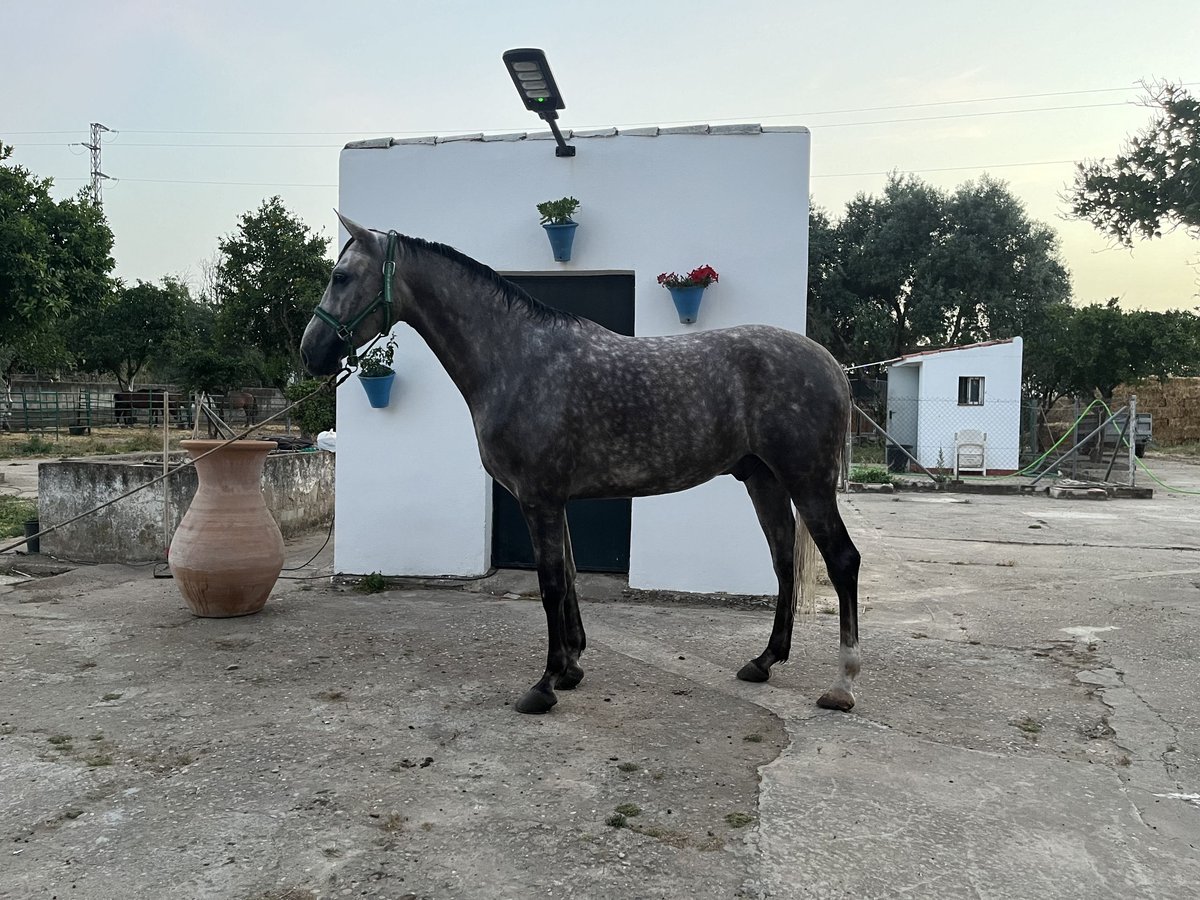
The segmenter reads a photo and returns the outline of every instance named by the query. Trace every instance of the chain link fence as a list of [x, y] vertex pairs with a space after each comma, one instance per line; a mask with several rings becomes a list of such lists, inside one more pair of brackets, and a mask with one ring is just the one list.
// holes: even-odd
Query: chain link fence
[[851, 382], [855, 404], [846, 445], [852, 466], [885, 466], [891, 474], [947, 477], [1053, 477], [1131, 485], [1136, 477], [1130, 451], [1141, 457], [1151, 439], [1151, 418], [1143, 414], [1130, 419], [1128, 407], [1109, 409], [1098, 402], [1077, 405], [1066, 415], [1049, 419], [1033, 399], [990, 399], [974, 405], [960, 397], [887, 397], [886, 381], [867, 380]]
[[[13, 388], [6, 397], [0, 396], [0, 430], [46, 434], [87, 434], [93, 428], [123, 426], [162, 427], [165, 395], [169, 421], [173, 427], [192, 428], [197, 410], [195, 399], [168, 385], [125, 392], [107, 386], [71, 387], [60, 390], [42, 386], [20, 385]], [[255, 397], [256, 405], [248, 416], [244, 407], [228, 411], [222, 395], [214, 395], [209, 398], [220, 415], [233, 417], [235, 424], [250, 424], [250, 418], [258, 421], [282, 410], [288, 404], [281, 392], [268, 388], [255, 388], [245, 391]]]

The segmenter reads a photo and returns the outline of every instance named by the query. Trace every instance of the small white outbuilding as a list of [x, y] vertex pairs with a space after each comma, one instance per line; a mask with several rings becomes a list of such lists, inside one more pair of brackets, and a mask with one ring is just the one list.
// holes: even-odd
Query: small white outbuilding
[[[805, 331], [810, 137], [807, 129], [741, 125], [574, 133], [575, 157], [557, 158], [550, 133], [363, 141], [346, 146], [340, 161], [340, 211], [359, 223], [448, 244], [499, 271], [554, 306], [586, 293], [598, 315], [631, 334], [656, 336], [756, 322]], [[372, 409], [353, 377], [338, 392], [335, 571], [358, 574], [475, 576], [487, 572], [504, 541], [527, 539], [502, 512], [503, 498], [482, 466], [466, 404], [423, 341], [405, 325], [398, 325], [397, 380], [389, 408]], [[776, 589], [769, 553], [744, 487], [729, 476], [677, 494], [618, 502], [596, 529], [609, 570], [627, 569], [633, 587], [703, 592], [771, 593]], [[705, 263], [719, 271], [720, 281], [706, 291], [697, 324], [681, 324], [666, 290], [655, 281], [661, 272], [685, 272]], [[568, 196], [581, 201], [571, 261], [555, 262], [536, 209], [537, 203]], [[576, 557], [586, 557], [589, 525], [571, 513]]]
[[1022, 338], [1015, 338], [912, 353], [891, 361], [888, 367], [886, 428], [895, 443], [905, 447], [926, 469], [954, 472], [957, 449], [973, 433], [986, 435], [982, 448], [963, 455], [971, 473], [1011, 474], [1019, 469], [1022, 402]]

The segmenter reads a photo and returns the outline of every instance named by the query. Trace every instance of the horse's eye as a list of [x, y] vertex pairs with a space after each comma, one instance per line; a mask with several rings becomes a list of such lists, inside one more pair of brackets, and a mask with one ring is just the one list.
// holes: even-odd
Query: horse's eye
[[333, 272], [332, 279], [333, 283], [341, 285], [346, 283], [349, 277], [343, 272]]

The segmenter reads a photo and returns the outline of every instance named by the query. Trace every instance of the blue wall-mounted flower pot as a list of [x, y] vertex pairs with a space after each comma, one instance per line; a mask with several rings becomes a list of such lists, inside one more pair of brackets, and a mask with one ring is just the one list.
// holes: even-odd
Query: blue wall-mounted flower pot
[[542, 226], [546, 231], [552, 248], [554, 259], [558, 261], [570, 261], [575, 230], [579, 223], [568, 222], [561, 224], [546, 224]]
[[389, 405], [390, 395], [395, 378], [395, 372], [382, 376], [364, 376], [360, 374], [358, 377], [367, 395], [370, 405], [374, 408], [384, 408]]
[[692, 286], [690, 287], [668, 287], [679, 316], [679, 321], [684, 324], [691, 324], [696, 322], [705, 286]]

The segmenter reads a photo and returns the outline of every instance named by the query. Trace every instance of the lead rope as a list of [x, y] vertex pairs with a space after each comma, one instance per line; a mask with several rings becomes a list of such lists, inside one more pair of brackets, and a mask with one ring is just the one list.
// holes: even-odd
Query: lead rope
[[46, 528], [13, 543], [0, 548], [0, 553], [6, 553], [41, 537], [82, 519], [169, 478], [185, 468], [192, 466], [199, 460], [245, 437], [326, 389], [335, 389], [354, 371], [348, 366], [344, 366], [341, 370], [325, 379], [319, 386], [308, 394], [260, 422], [247, 428], [240, 433], [194, 458], [190, 458], [174, 468], [150, 481], [69, 519]]

